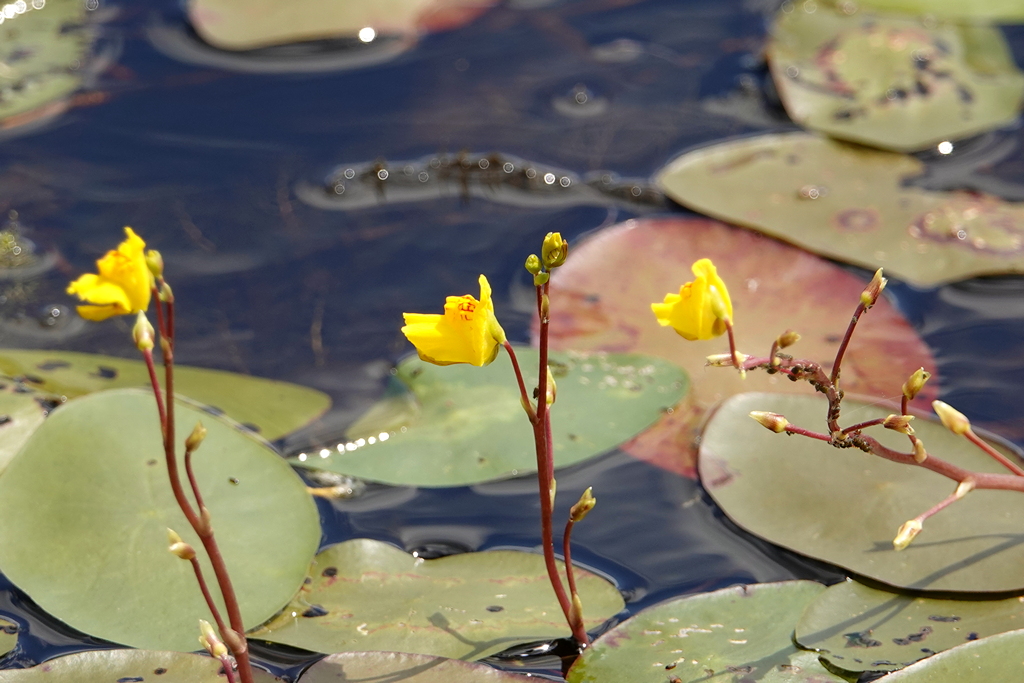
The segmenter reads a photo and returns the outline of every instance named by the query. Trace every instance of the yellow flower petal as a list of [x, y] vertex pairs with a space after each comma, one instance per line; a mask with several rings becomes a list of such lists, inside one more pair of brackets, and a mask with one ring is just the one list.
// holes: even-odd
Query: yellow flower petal
[[89, 320], [102, 320], [115, 315], [123, 315], [148, 310], [154, 280], [145, 259], [145, 242], [129, 227], [125, 227], [126, 239], [114, 250], [110, 251], [97, 261], [98, 274], [85, 274], [70, 284], [67, 290], [89, 304], [78, 307], [79, 314]]
[[401, 330], [415, 346], [419, 355], [423, 360], [439, 365], [466, 363], [478, 366], [488, 365], [497, 356], [498, 348], [505, 340], [505, 335], [494, 315], [490, 286], [485, 277], [480, 275], [480, 300], [470, 295], [447, 297], [444, 315], [430, 314], [404, 313], [405, 325]]
[[668, 293], [662, 303], [654, 303], [650, 306], [661, 326], [670, 326], [687, 340], [704, 340], [719, 336], [726, 331], [725, 319], [716, 314], [716, 307], [721, 314], [723, 308], [730, 321], [733, 314], [731, 299], [724, 283], [717, 274], [717, 270], [710, 260], [705, 258], [693, 264], [692, 269], [696, 280], [683, 284], [678, 294]]

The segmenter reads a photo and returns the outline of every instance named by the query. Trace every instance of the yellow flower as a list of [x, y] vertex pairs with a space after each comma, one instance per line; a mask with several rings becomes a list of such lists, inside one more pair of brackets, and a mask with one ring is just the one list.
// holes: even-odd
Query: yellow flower
[[718, 276], [715, 266], [710, 259], [704, 258], [693, 264], [692, 269], [696, 279], [683, 285], [678, 295], [670, 293], [666, 295], [663, 303], [652, 303], [651, 307], [661, 326], [671, 326], [687, 340], [704, 340], [719, 336], [726, 331], [725, 318], [732, 319], [733, 311], [731, 301], [725, 284]]
[[100, 321], [116, 315], [124, 315], [148, 310], [154, 279], [147, 264], [144, 252], [145, 242], [129, 227], [125, 227], [126, 238], [119, 246], [97, 261], [98, 274], [84, 274], [68, 286], [67, 293], [76, 295], [90, 305], [77, 306], [78, 314], [89, 320]]
[[421, 359], [437, 365], [464, 363], [481, 366], [491, 363], [497, 355], [499, 346], [505, 342], [505, 334], [494, 314], [490, 286], [484, 275], [479, 277], [480, 301], [469, 295], [447, 297], [444, 315], [431, 314], [404, 313], [405, 325], [401, 330], [415, 346]]

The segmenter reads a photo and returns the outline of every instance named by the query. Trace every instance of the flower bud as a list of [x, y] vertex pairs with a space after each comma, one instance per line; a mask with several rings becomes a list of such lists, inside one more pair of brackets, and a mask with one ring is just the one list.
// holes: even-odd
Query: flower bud
[[550, 269], [562, 265], [567, 257], [568, 249], [568, 243], [562, 239], [560, 233], [555, 232], [546, 234], [543, 244], [541, 257], [544, 266]]
[[915, 418], [909, 415], [903, 415], [891, 414], [884, 419], [883, 424], [885, 428], [899, 432], [906, 435], [911, 435], [915, 433], [909, 422]]
[[778, 349], [784, 349], [796, 343], [801, 338], [799, 334], [792, 330], [787, 330], [777, 338], [776, 342]]
[[143, 352], [150, 351], [154, 348], [154, 329], [143, 311], [139, 311], [136, 322], [132, 332], [133, 340], [138, 349]]
[[543, 285], [548, 282], [550, 277], [550, 273], [546, 272], [540, 272], [534, 275], [534, 286], [538, 287]]
[[913, 400], [921, 390], [932, 374], [922, 368], [915, 371], [905, 383], [902, 388], [903, 394], [908, 400]]
[[532, 275], [536, 275], [541, 272], [542, 266], [539, 258], [536, 254], [532, 254], [526, 259], [525, 266], [526, 270]]
[[205, 620], [201, 619], [199, 621], [201, 634], [198, 639], [201, 645], [214, 657], [220, 659], [224, 658], [228, 656], [228, 652], [227, 648], [217, 635], [211, 624]]
[[174, 303], [174, 297], [173, 292], [170, 286], [169, 286], [165, 280], [161, 285], [159, 293], [159, 297], [160, 301], [167, 303]]
[[186, 451], [193, 452], [199, 448], [207, 433], [206, 428], [198, 421], [191, 433], [187, 438], [185, 442]]
[[168, 551], [183, 560], [190, 561], [196, 557], [196, 552], [192, 546], [187, 543], [174, 531], [168, 528], [168, 538], [169, 546]]
[[763, 426], [776, 433], [780, 433], [784, 432], [789, 424], [787, 419], [782, 415], [770, 412], [757, 411], [753, 411], [748, 414]]
[[570, 514], [570, 520], [575, 523], [583, 520], [586, 516], [596, 505], [596, 499], [592, 494], [592, 487], [588, 487], [579, 498], [578, 502], [571, 507]]
[[555, 403], [557, 396], [557, 386], [549, 367], [547, 374], [546, 389], [546, 401], [549, 406]]
[[928, 458], [927, 453], [922, 440], [915, 438], [914, 443], [914, 451], [913, 456], [916, 463], [921, 464]]
[[949, 405], [941, 401], [935, 400], [932, 404], [933, 409], [940, 419], [943, 425], [952, 432], [957, 435], [963, 435], [972, 430], [969, 420], [961, 413]]
[[920, 532], [923, 527], [922, 523], [917, 519], [913, 519], [906, 522], [900, 527], [896, 536], [893, 541], [893, 546], [896, 551], [900, 551], [906, 548]]
[[964, 497], [974, 489], [976, 485], [975, 481], [972, 479], [966, 479], [959, 483], [954, 495], [958, 500]]
[[713, 367], [734, 367], [738, 358], [740, 365], [751, 356], [737, 352], [736, 356], [730, 353], [717, 354], [713, 354], [706, 357], [706, 365]]
[[867, 309], [875, 304], [883, 289], [884, 289], [888, 281], [882, 275], [883, 270], [880, 267], [875, 273], [872, 279], [861, 294], [861, 302]]
[[153, 249], [145, 252], [145, 261], [148, 268], [154, 277], [158, 279], [162, 278], [164, 268], [164, 264], [161, 253]]

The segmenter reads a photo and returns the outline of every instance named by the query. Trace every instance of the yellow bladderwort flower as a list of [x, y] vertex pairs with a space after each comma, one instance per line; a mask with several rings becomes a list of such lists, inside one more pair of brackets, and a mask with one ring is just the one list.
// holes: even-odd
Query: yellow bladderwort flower
[[89, 320], [100, 321], [116, 315], [125, 315], [147, 310], [149, 306], [154, 279], [146, 260], [145, 243], [130, 227], [125, 227], [126, 238], [119, 246], [97, 261], [98, 274], [89, 273], [83, 275], [69, 285], [67, 292], [76, 295], [88, 304], [76, 307], [80, 316]]
[[499, 346], [505, 342], [506, 337], [494, 314], [490, 285], [484, 275], [480, 275], [480, 301], [469, 295], [447, 297], [444, 315], [430, 314], [404, 313], [405, 325], [401, 330], [414, 345], [421, 359], [437, 365], [467, 363], [477, 366], [487, 365], [496, 358]]
[[678, 295], [670, 293], [666, 295], [663, 303], [652, 303], [651, 307], [661, 326], [671, 326], [687, 340], [705, 340], [719, 336], [726, 331], [726, 319], [731, 321], [733, 313], [731, 301], [725, 284], [718, 276], [715, 266], [710, 259], [705, 258], [693, 263], [692, 270], [696, 279], [683, 285]]

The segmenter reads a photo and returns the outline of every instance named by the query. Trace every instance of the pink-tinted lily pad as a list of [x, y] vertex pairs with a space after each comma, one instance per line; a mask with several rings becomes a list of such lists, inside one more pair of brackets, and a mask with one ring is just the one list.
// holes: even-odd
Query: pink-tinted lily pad
[[[699, 258], [711, 257], [730, 292], [734, 308], [738, 348], [743, 352], [766, 356], [773, 340], [786, 329], [796, 330], [803, 338], [790, 350], [795, 356], [830, 364], [866, 282], [829, 262], [765, 236], [706, 219], [670, 218], [630, 221], [608, 229], [571, 248], [569, 259], [551, 278], [551, 344], [556, 349], [643, 353], [664, 358], [681, 365], [690, 375], [692, 404], [680, 405], [649, 430], [622, 447], [634, 456], [686, 476], [695, 477], [696, 450], [693, 443], [707, 408], [726, 398], [745, 391], [808, 392], [807, 386], [755, 371], [744, 380], [731, 368], [705, 368], [705, 356], [728, 351], [726, 339], [690, 342], [658, 324], [649, 306], [691, 278], [690, 265]], [[872, 397], [899, 397], [903, 381], [920, 366], [935, 374], [935, 362], [928, 348], [885, 297], [862, 319], [843, 363], [842, 387], [847, 391]], [[922, 408], [937, 395], [935, 377], [917, 399]]]
[[[247, 50], [302, 41], [347, 38], [370, 42], [377, 36], [413, 36], [422, 31], [437, 31], [467, 23], [494, 4], [495, 0], [345, 0], [341, 2], [326, 2], [316, 0], [190, 0], [188, 7], [189, 18], [197, 33], [209, 44], [224, 50]], [[371, 37], [359, 31], [366, 28], [374, 29]]]

